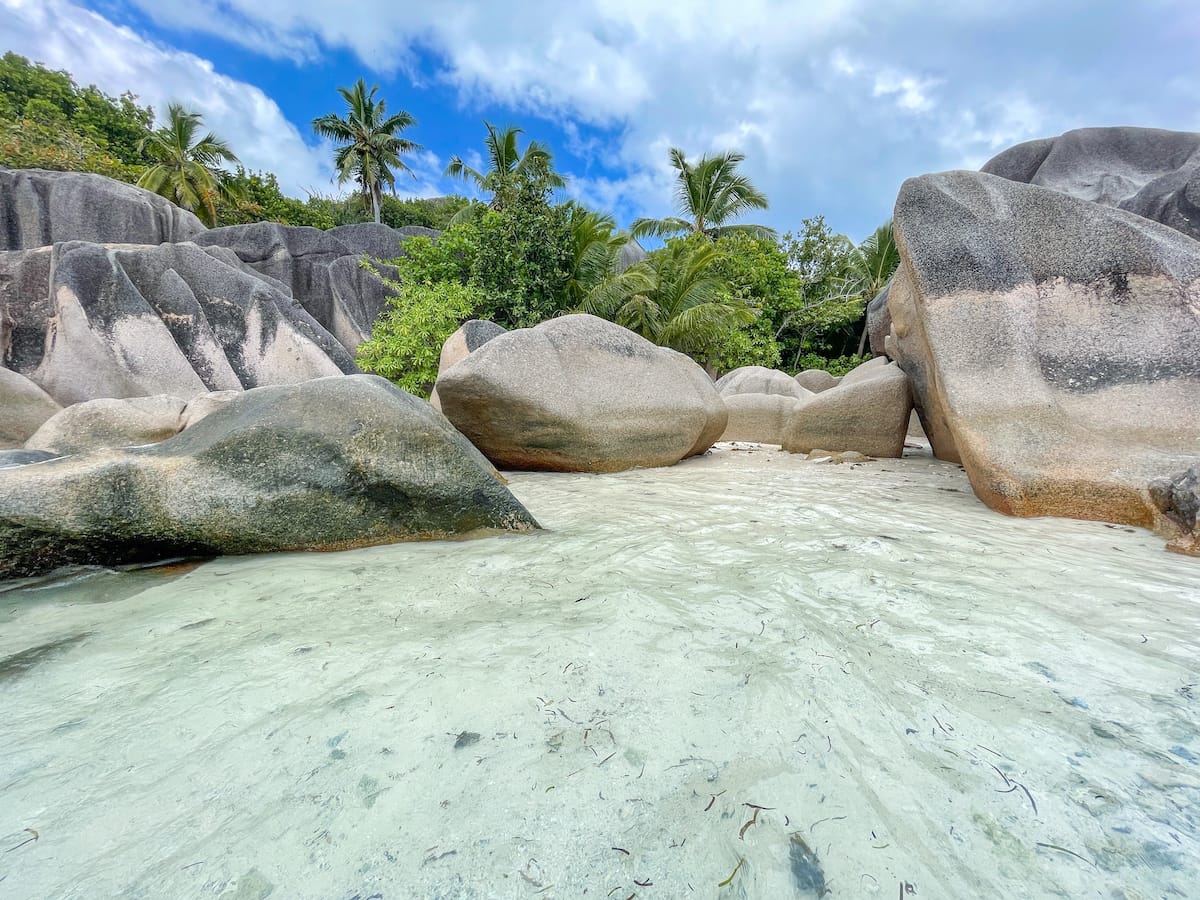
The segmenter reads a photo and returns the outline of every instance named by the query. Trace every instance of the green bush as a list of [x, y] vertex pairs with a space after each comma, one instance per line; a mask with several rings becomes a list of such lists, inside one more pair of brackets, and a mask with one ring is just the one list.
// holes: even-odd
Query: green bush
[[797, 357], [795, 372], [799, 372], [809, 369], [818, 369], [826, 371], [836, 377], [842, 376], [858, 366], [872, 359], [872, 354], [856, 355], [848, 355], [831, 358], [827, 358], [815, 353], [807, 353]]
[[474, 287], [449, 281], [439, 281], [431, 284], [386, 282], [398, 292], [388, 300], [387, 306], [375, 324], [372, 338], [359, 346], [356, 353], [357, 362], [363, 370], [387, 378], [403, 389], [417, 396], [428, 397], [436, 378], [441, 347], [447, 338], [465, 321], [474, 315], [482, 300], [480, 292]]

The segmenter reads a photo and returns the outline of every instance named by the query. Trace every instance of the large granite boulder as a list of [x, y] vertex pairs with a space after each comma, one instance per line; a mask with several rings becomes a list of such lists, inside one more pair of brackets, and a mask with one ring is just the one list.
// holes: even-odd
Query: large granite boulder
[[[48, 248], [0, 254], [0, 317], [9, 335], [3, 364], [31, 379], [63, 406], [102, 397], [119, 398], [169, 393], [186, 399], [207, 391], [241, 389], [359, 371], [346, 349], [293, 299], [259, 278], [224, 262], [192, 243], [137, 246], [68, 242]], [[21, 291], [3, 289], [6, 272]]]
[[898, 366], [880, 358], [865, 363], [845, 375], [838, 386], [816, 395], [790, 418], [782, 435], [781, 447], [789, 452], [806, 453], [818, 449], [833, 451], [853, 451], [873, 457], [897, 458], [902, 456], [912, 408], [912, 397], [908, 379]]
[[531, 530], [538, 524], [504, 486], [488, 463], [436, 410], [378, 377], [360, 376], [321, 378], [301, 384], [251, 389], [176, 437], [146, 448], [101, 451], [0, 471], [0, 577], [35, 574], [68, 564], [116, 564], [182, 555], [240, 554], [286, 550], [331, 550], [418, 538], [438, 538], [482, 529]]
[[962, 462], [978, 497], [995, 509], [1017, 515], [1053, 515], [1160, 526], [1164, 515], [1150, 499], [1148, 484], [1194, 465], [1200, 448], [1200, 243], [1176, 230], [1138, 216], [1047, 189], [980, 173], [951, 172], [911, 179], [903, 184], [896, 206], [895, 227], [902, 262], [888, 293], [893, 324], [886, 350], [912, 379], [923, 426], [938, 457]]
[[26, 441], [50, 418], [63, 408], [42, 389], [25, 377], [4, 367], [0, 367], [0, 450], [23, 447]]
[[152, 244], [193, 240], [207, 230], [196, 217], [162, 197], [137, 187], [98, 175], [33, 169], [0, 169], [0, 250], [32, 249], [64, 241], [81, 240], [103, 243], [129, 243]]
[[[402, 256], [402, 242], [413, 236], [437, 237], [438, 231], [416, 226], [395, 229], [376, 223], [344, 225], [325, 231], [310, 227], [263, 222], [212, 229], [196, 239], [199, 245], [231, 251], [245, 266], [271, 280], [272, 284], [294, 297], [313, 318], [336, 337], [350, 353], [371, 336], [372, 325], [385, 305], [388, 292], [380, 276], [395, 277], [395, 269], [384, 262]], [[361, 266], [364, 257], [373, 261], [374, 272]]]
[[75, 404], [62, 410], [47, 420], [26, 442], [25, 449], [42, 451], [58, 455], [75, 454], [92, 450], [138, 446], [159, 442], [177, 434], [183, 426], [182, 414], [187, 404], [181, 399], [167, 394], [126, 399], [98, 399]]
[[812, 393], [819, 393], [834, 388], [839, 384], [841, 379], [824, 370], [818, 369], [809, 369], [796, 374], [795, 380], [801, 387]]
[[868, 303], [866, 311], [867, 327], [870, 351], [877, 356], [886, 354], [885, 339], [891, 328], [891, 315], [887, 304], [888, 292], [887, 286]]
[[723, 441], [739, 441], [781, 445], [792, 418], [807, 404], [808, 400], [781, 394], [749, 393], [733, 393], [721, 395], [728, 411], [728, 418], [725, 430], [719, 438]]
[[1119, 208], [1162, 223], [1200, 240], [1200, 133], [1129, 127], [1075, 129], [1057, 137], [1025, 142], [1002, 152], [982, 166], [985, 173], [1056, 190], [1078, 198]]
[[[1168, 549], [1190, 555], [1200, 556], [1200, 462], [1173, 476], [1153, 480], [1149, 486], [1150, 499], [1166, 521], [1164, 530], [1171, 539], [1168, 543]], [[1170, 527], [1177, 526], [1177, 533], [1172, 534]]]
[[801, 400], [807, 399], [812, 392], [799, 384], [794, 377], [784, 372], [760, 366], [744, 366], [729, 372], [716, 381], [715, 387], [723, 397], [735, 394], [761, 394], [786, 396]]
[[[503, 327], [492, 322], [484, 320], [473, 319], [467, 321], [445, 340], [440, 353], [438, 369], [438, 376], [491, 339], [507, 332]], [[442, 409], [435, 384], [430, 397], [431, 404], [438, 409]]]
[[665, 466], [709, 449], [725, 429], [727, 409], [705, 371], [684, 355], [658, 346], [619, 326], [589, 315], [571, 315], [549, 320], [531, 329], [519, 329], [494, 337], [440, 375], [435, 388], [449, 420], [498, 466], [520, 469], [609, 472], [636, 467]]

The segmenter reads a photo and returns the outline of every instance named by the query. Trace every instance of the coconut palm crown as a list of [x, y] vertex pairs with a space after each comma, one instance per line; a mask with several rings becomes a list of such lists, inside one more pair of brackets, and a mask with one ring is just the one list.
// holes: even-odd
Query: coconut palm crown
[[242, 193], [229, 172], [220, 167], [222, 162], [239, 163], [238, 159], [226, 142], [211, 132], [197, 138], [203, 122], [201, 114], [185, 110], [181, 104], [173, 103], [168, 106], [166, 125], [142, 137], [137, 149], [155, 161], [140, 177], [137, 185], [167, 198], [182, 208], [193, 212], [209, 227], [215, 226], [217, 217], [215, 201], [218, 197], [232, 202], [242, 199]]
[[379, 85], [368, 88], [361, 77], [352, 88], [339, 87], [338, 91], [346, 103], [347, 113], [345, 117], [330, 113], [313, 120], [312, 127], [319, 136], [332, 140], [336, 146], [334, 160], [339, 185], [352, 180], [357, 183], [364, 199], [371, 206], [374, 222], [379, 223], [384, 186], [395, 193], [395, 171], [404, 171], [413, 174], [402, 158], [403, 154], [422, 149], [421, 145], [400, 136], [401, 132], [417, 123], [408, 112], [400, 111], [388, 116], [385, 98], [375, 99]]
[[670, 163], [676, 171], [676, 205], [678, 216], [659, 219], [639, 218], [630, 226], [634, 237], [663, 237], [691, 233], [701, 233], [713, 238], [735, 232], [745, 232], [764, 237], [774, 236], [775, 232], [766, 226], [742, 224], [726, 224], [731, 220], [753, 209], [768, 209], [767, 197], [736, 169], [745, 158], [744, 154], [733, 151], [712, 155], [704, 155], [694, 164], [689, 162], [681, 149], [670, 148]]
[[458, 155], [451, 157], [444, 175], [472, 182], [480, 191], [492, 194], [488, 205], [495, 209], [501, 208], [523, 179], [540, 178], [548, 189], [565, 187], [565, 179], [553, 170], [552, 154], [545, 144], [532, 139], [522, 152], [518, 147], [518, 135], [524, 133], [522, 129], [510, 126], [502, 129], [484, 121], [488, 132], [485, 142], [488, 168], [482, 172], [470, 166]]

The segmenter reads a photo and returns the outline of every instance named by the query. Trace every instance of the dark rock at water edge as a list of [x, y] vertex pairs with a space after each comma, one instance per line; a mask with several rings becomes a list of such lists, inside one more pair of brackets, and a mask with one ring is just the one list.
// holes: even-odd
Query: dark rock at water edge
[[67, 564], [115, 564], [189, 555], [200, 556], [294, 550], [331, 550], [419, 538], [437, 538], [484, 529], [523, 531], [538, 528], [536, 521], [503, 485], [489, 463], [435, 409], [377, 377], [352, 375], [247, 391], [175, 437], [150, 447], [103, 451], [0, 471], [0, 578], [41, 573]]

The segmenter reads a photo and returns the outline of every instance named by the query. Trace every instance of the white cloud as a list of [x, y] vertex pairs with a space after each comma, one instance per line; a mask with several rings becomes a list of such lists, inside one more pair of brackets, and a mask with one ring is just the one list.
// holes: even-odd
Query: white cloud
[[307, 145], [295, 125], [287, 121], [277, 104], [258, 88], [215, 72], [212, 63], [197, 56], [151, 42], [128, 28], [117, 26], [97, 14], [61, 0], [0, 0], [0, 11], [4, 15], [3, 46], [55, 69], [67, 69], [81, 84], [94, 84], [113, 96], [136, 86], [140, 101], [152, 105], [161, 116], [168, 102], [175, 101], [204, 112], [204, 125], [229, 142], [246, 168], [275, 172], [284, 191], [303, 197], [310, 189], [329, 193], [331, 169], [329, 148]]
[[[672, 211], [667, 148], [678, 145], [692, 155], [733, 146], [748, 154], [744, 170], [772, 199], [772, 208], [760, 220], [783, 229], [796, 227], [802, 217], [825, 212], [834, 226], [860, 238], [887, 216], [901, 180], [911, 174], [979, 164], [1007, 144], [1088, 124], [1140, 124], [1171, 128], [1200, 128], [1184, 22], [1195, 21], [1194, 0], [1095, 6], [1093, 1], [898, 0], [882, 8], [865, 0], [709, 0], [574, 0], [456, 0], [455, 4], [362, 0], [334, 5], [325, 0], [110, 0], [132, 4], [167, 29], [203, 31], [292, 65], [319, 58], [331, 49], [349, 50], [370, 72], [450, 85], [466, 105], [488, 104], [524, 118], [531, 137], [540, 137], [534, 117], [552, 120], [562, 128], [562, 148], [584, 161], [584, 172], [575, 172], [571, 192], [628, 217]], [[307, 146], [269, 99], [215, 73], [202, 59], [154, 44], [60, 0], [17, 6], [17, 31], [31, 54], [114, 91], [136, 83], [158, 103], [172, 92], [210, 104], [229, 104], [211, 124], [258, 156], [253, 164], [278, 170], [289, 186], [306, 187], [326, 166], [323, 151]], [[415, 190], [463, 190], [428, 170]], [[417, 52], [436, 61], [434, 71], [416, 69]], [[1130, 46], [1162, 46], [1162, 53], [1129, 54]], [[443, 156], [469, 148], [438, 147]], [[429, 146], [437, 143], [426, 131], [418, 139]]]

